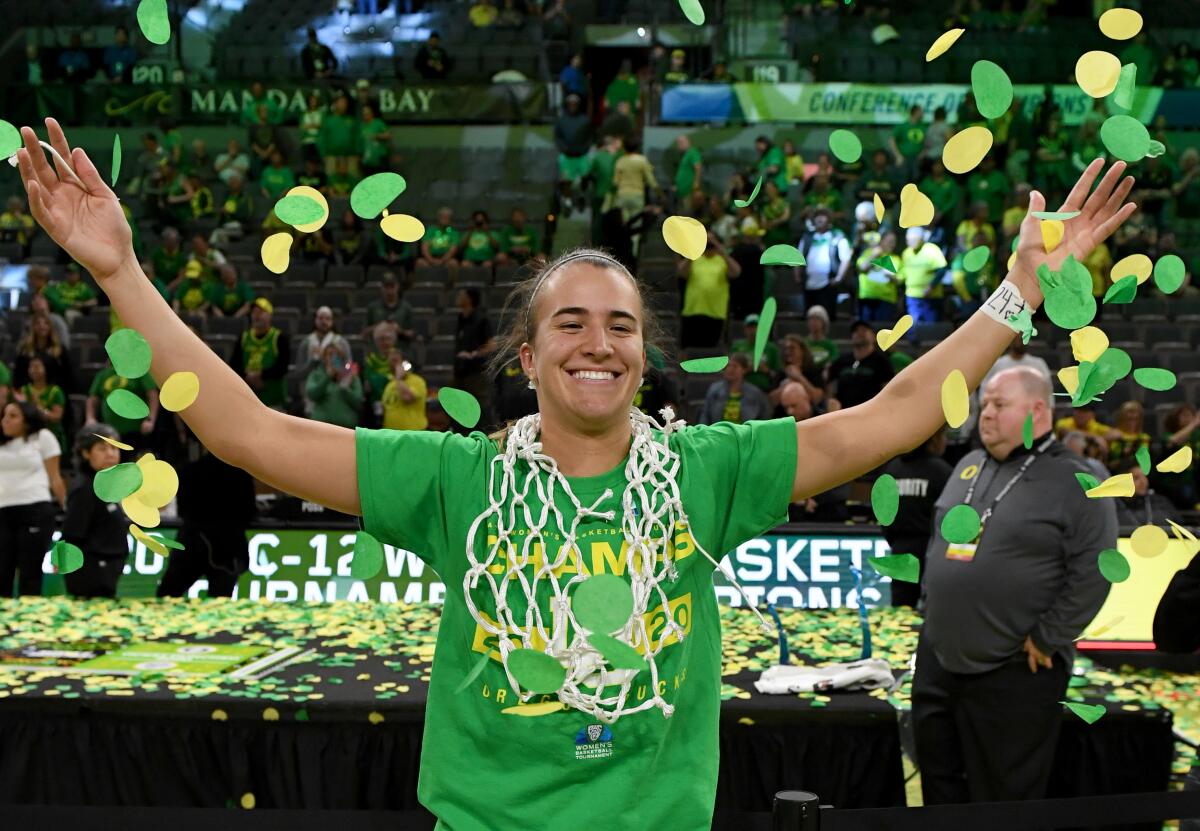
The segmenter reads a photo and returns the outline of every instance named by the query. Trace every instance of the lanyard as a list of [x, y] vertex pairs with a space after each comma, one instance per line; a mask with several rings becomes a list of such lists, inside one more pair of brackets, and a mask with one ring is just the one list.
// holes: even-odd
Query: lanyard
[[[1007, 483], [996, 496], [992, 503], [980, 517], [980, 536], [986, 522], [994, 512], [995, 508], [1025, 474], [1032, 465], [1055, 440], [1052, 434], [1024, 460], [1017, 472]], [[977, 485], [981, 478], [991, 456], [986, 456], [971, 484], [968, 489], [964, 499], [965, 504], [970, 505]]]

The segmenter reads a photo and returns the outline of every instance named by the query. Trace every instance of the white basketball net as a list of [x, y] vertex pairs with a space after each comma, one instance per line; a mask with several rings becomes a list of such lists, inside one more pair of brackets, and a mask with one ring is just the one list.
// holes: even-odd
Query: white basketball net
[[[684, 426], [669, 407], [662, 410], [663, 427], [632, 406], [629, 413], [633, 436], [626, 466], [627, 486], [622, 497], [621, 525], [628, 544], [623, 559], [633, 592], [633, 612], [615, 637], [642, 652], [650, 669], [652, 697], [635, 706], [627, 700], [637, 671], [607, 669], [604, 657], [589, 644], [569, 605], [569, 589], [589, 577], [575, 539], [580, 522], [590, 516], [612, 521], [615, 512], [594, 510], [613, 494], [608, 488], [590, 507], [580, 504], [553, 458], [541, 453], [539, 414], [526, 416], [510, 428], [504, 451], [493, 459], [489, 485], [489, 506], [472, 524], [466, 540], [466, 555], [471, 565], [464, 579], [465, 602], [477, 624], [496, 638], [510, 685], [524, 703], [535, 694], [521, 689], [508, 666], [508, 655], [517, 648], [541, 649], [564, 665], [567, 677], [557, 694], [559, 700], [608, 724], [622, 716], [658, 706], [668, 718], [675, 709], [659, 695], [656, 657], [671, 635], [682, 641], [685, 633], [671, 615], [668, 599], [659, 583], [679, 577], [668, 546], [678, 521], [690, 528], [680, 497], [678, 483], [680, 459], [668, 446], [668, 435]], [[482, 562], [475, 555], [475, 535], [489, 517], [494, 517], [498, 536]], [[495, 623], [477, 609], [471, 594], [483, 578], [496, 602]], [[768, 634], [774, 631], [742, 591], [734, 576], [694, 540], [695, 547], [737, 588]], [[655, 643], [647, 632], [646, 612], [660, 603], [666, 622]], [[527, 599], [524, 620], [517, 620], [506, 599], [516, 583]], [[563, 542], [554, 557], [542, 534], [551, 514]], [[576, 514], [568, 525], [556, 506], [554, 496], [559, 489], [572, 501]], [[536, 603], [539, 584], [544, 579], [552, 592], [551, 608], [545, 612]], [[578, 572], [562, 583], [555, 573], [571, 556]], [[518, 547], [512, 540], [518, 509], [528, 533]], [[541, 563], [531, 578], [524, 571], [532, 564], [535, 543], [542, 545]], [[530, 466], [524, 482], [517, 482], [516, 463], [521, 459]], [[503, 576], [489, 572], [506, 551]], [[662, 442], [655, 441], [651, 428], [662, 430]], [[530, 505], [530, 489], [535, 488], [536, 504]]]

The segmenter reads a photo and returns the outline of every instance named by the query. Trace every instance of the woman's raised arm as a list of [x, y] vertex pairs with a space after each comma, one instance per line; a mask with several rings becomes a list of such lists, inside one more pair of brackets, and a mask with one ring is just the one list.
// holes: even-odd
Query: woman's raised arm
[[[900, 372], [875, 398], [861, 405], [797, 423], [798, 454], [793, 487], [793, 503], [851, 480], [924, 442], [944, 421], [939, 389], [950, 371], [960, 369], [972, 391], [1012, 341], [1014, 330], [979, 311], [933, 349]], [[1045, 254], [1038, 218], [1032, 213], [1046, 209], [1043, 195], [1032, 192], [1028, 212], [1021, 227], [1017, 258], [1006, 278], [1017, 286], [1026, 302], [1035, 309], [1043, 300], [1035, 270], [1043, 262], [1056, 271], [1069, 254], [1081, 262], [1097, 245], [1109, 237], [1135, 210], [1135, 204], [1124, 202], [1133, 187], [1133, 177], [1120, 178], [1126, 164], [1117, 161], [1093, 192], [1090, 188], [1104, 165], [1098, 158], [1083, 172], [1060, 210], [1081, 212], [1065, 222], [1065, 236], [1053, 253]]]
[[151, 374], [159, 386], [176, 371], [192, 371], [200, 378], [200, 395], [181, 415], [197, 436], [219, 458], [284, 491], [348, 514], [362, 514], [357, 484], [354, 431], [279, 413], [264, 406], [241, 378], [179, 319], [141, 270], [131, 246], [131, 233], [117, 198], [82, 149], [71, 150], [56, 120], [46, 119], [50, 143], [85, 186], [81, 188], [58, 158], [52, 169], [32, 129], [21, 128], [25, 147], [18, 152], [18, 162], [33, 216], [60, 246], [91, 272], [125, 324], [143, 334], [153, 350]]

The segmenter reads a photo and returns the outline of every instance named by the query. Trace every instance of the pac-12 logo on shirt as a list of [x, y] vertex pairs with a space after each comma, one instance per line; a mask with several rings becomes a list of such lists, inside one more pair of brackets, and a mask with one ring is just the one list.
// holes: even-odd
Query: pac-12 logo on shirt
[[610, 727], [602, 724], [591, 724], [579, 729], [575, 736], [575, 751], [577, 759], [607, 758], [613, 755], [612, 734]]

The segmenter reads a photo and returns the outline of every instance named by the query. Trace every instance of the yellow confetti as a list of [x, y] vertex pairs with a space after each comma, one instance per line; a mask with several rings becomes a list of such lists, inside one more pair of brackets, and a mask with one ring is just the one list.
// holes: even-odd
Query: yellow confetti
[[963, 28], [956, 28], [947, 31], [938, 37], [928, 50], [925, 59], [928, 62], [932, 61], [949, 50], [965, 31]]
[[1078, 378], [1079, 366], [1067, 366], [1060, 369], [1057, 374], [1058, 379], [1064, 388], [1068, 393], [1073, 395], [1078, 386]]
[[327, 222], [329, 215], [329, 207], [325, 196], [319, 191], [309, 186], [300, 185], [292, 188], [287, 192], [286, 196], [302, 196], [310, 198], [319, 204], [323, 209], [323, 214], [320, 219], [308, 224], [294, 226], [297, 231], [303, 233], [312, 233], [321, 228]]
[[369, 714], [368, 719], [369, 722], [376, 725], [385, 722], [385, 717], [380, 713], [374, 711]]
[[248, 810], [254, 809], [256, 805], [256, 800], [253, 793], [246, 793], [241, 796], [240, 803], [242, 808]]
[[279, 711], [273, 707], [267, 707], [262, 711], [262, 716], [265, 721], [279, 721], [280, 717]]
[[135, 523], [146, 528], [155, 528], [160, 524], [161, 520], [158, 507], [150, 505], [144, 502], [135, 494], [127, 497], [120, 502], [120, 506], [130, 520]]
[[968, 173], [979, 164], [990, 150], [993, 144], [993, 133], [985, 126], [972, 126], [958, 132], [947, 141], [943, 150], [942, 160], [947, 170], [956, 174]]
[[873, 194], [873, 199], [875, 214], [878, 223], [882, 223], [885, 213], [885, 206], [880, 196], [877, 193]]
[[934, 214], [934, 207], [932, 201], [918, 189], [915, 184], [910, 183], [905, 185], [901, 192], [901, 207], [899, 223], [902, 228], [925, 226], [932, 222]]
[[882, 351], [885, 351], [907, 333], [913, 324], [913, 319], [911, 315], [906, 314], [898, 320], [895, 326], [890, 329], [881, 329], [877, 335], [877, 344]]
[[131, 446], [121, 442], [102, 435], [93, 433], [92, 435], [100, 439], [106, 443], [121, 450], [128, 451], [135, 449]]
[[221, 721], [223, 722], [228, 720], [228, 716], [226, 712], [222, 709], [215, 709], [211, 715], [212, 720], [217, 721]]
[[1106, 633], [1116, 626], [1124, 620], [1124, 616], [1117, 616], [1091, 632], [1087, 632], [1075, 639], [1076, 641], [1083, 640], [1089, 640], [1094, 639]]
[[398, 214], [388, 215], [385, 209], [385, 215], [380, 224], [381, 228], [386, 235], [400, 242], [415, 242], [421, 239], [425, 233], [425, 227], [421, 221], [415, 217], [405, 214]]
[[1126, 473], [1113, 476], [1086, 492], [1087, 498], [1122, 497], [1133, 496], [1135, 491], [1134, 481], [1131, 473]]
[[755, 723], [753, 719], [748, 717], [741, 717], [738, 721], [739, 724], [747, 726], [753, 726]]
[[1109, 338], [1102, 330], [1094, 326], [1087, 326], [1070, 333], [1070, 340], [1074, 357], [1077, 362], [1090, 361], [1094, 362], [1109, 345]]
[[160, 509], [170, 503], [177, 493], [179, 482], [177, 473], [169, 463], [154, 458], [152, 454], [146, 454], [139, 459], [137, 463], [143, 474], [143, 483], [141, 488], [133, 495], [139, 500], [146, 504]]
[[692, 217], [676, 216], [671, 216], [663, 223], [662, 232], [664, 240], [670, 249], [689, 260], [695, 260], [703, 254], [707, 244], [707, 231], [700, 221]]
[[1103, 98], [1112, 93], [1117, 84], [1121, 68], [1121, 61], [1110, 52], [1097, 50], [1084, 53], [1077, 61], [1075, 69], [1076, 82], [1084, 92], [1094, 98]]
[[1044, 250], [1048, 253], [1053, 252], [1060, 244], [1065, 234], [1065, 224], [1060, 220], [1040, 220], [1040, 228], [1043, 240]]
[[1130, 537], [1130, 542], [1134, 552], [1143, 558], [1151, 558], [1159, 555], [1164, 551], [1169, 540], [1167, 533], [1160, 526], [1150, 525], [1143, 525], [1136, 529]]
[[1191, 446], [1185, 445], [1169, 456], [1159, 462], [1156, 466], [1156, 470], [1163, 473], [1180, 473], [1185, 471], [1191, 466], [1193, 459], [1193, 451]]
[[1150, 258], [1144, 254], [1139, 253], [1126, 256], [1115, 264], [1110, 273], [1111, 280], [1115, 283], [1123, 277], [1136, 274], [1138, 286], [1145, 283], [1149, 278], [1153, 270], [1153, 264]]
[[164, 557], [168, 556], [168, 550], [162, 543], [146, 534], [143, 530], [136, 525], [131, 524], [129, 528], [129, 532], [133, 537], [144, 545], [150, 550]]
[[1127, 40], [1133, 38], [1142, 30], [1143, 20], [1139, 12], [1126, 8], [1112, 8], [1102, 14], [1098, 21], [1099, 28], [1104, 35], [1115, 40]]
[[290, 251], [292, 243], [292, 235], [286, 232], [279, 232], [268, 237], [262, 244], [260, 252], [262, 262], [267, 269], [276, 274], [282, 274], [287, 270], [290, 259]]
[[197, 397], [199, 390], [199, 379], [195, 373], [188, 371], [178, 371], [169, 376], [164, 383], [160, 392], [160, 404], [169, 411], [180, 412], [192, 405]]
[[526, 717], [534, 717], [541, 716], [561, 711], [564, 706], [561, 701], [556, 700], [530, 704], [525, 704], [507, 708], [501, 711], [503, 714], [516, 715]]
[[1170, 525], [1174, 535], [1180, 542], [1189, 543], [1193, 543], [1196, 547], [1184, 546], [1191, 549], [1187, 556], [1193, 556], [1200, 551], [1200, 540], [1188, 529], [1178, 524], [1172, 520], [1168, 519], [1167, 521]]
[[960, 370], [955, 369], [948, 374], [941, 387], [941, 401], [946, 420], [951, 428], [957, 428], [965, 422], [969, 414], [969, 394], [965, 377]]

